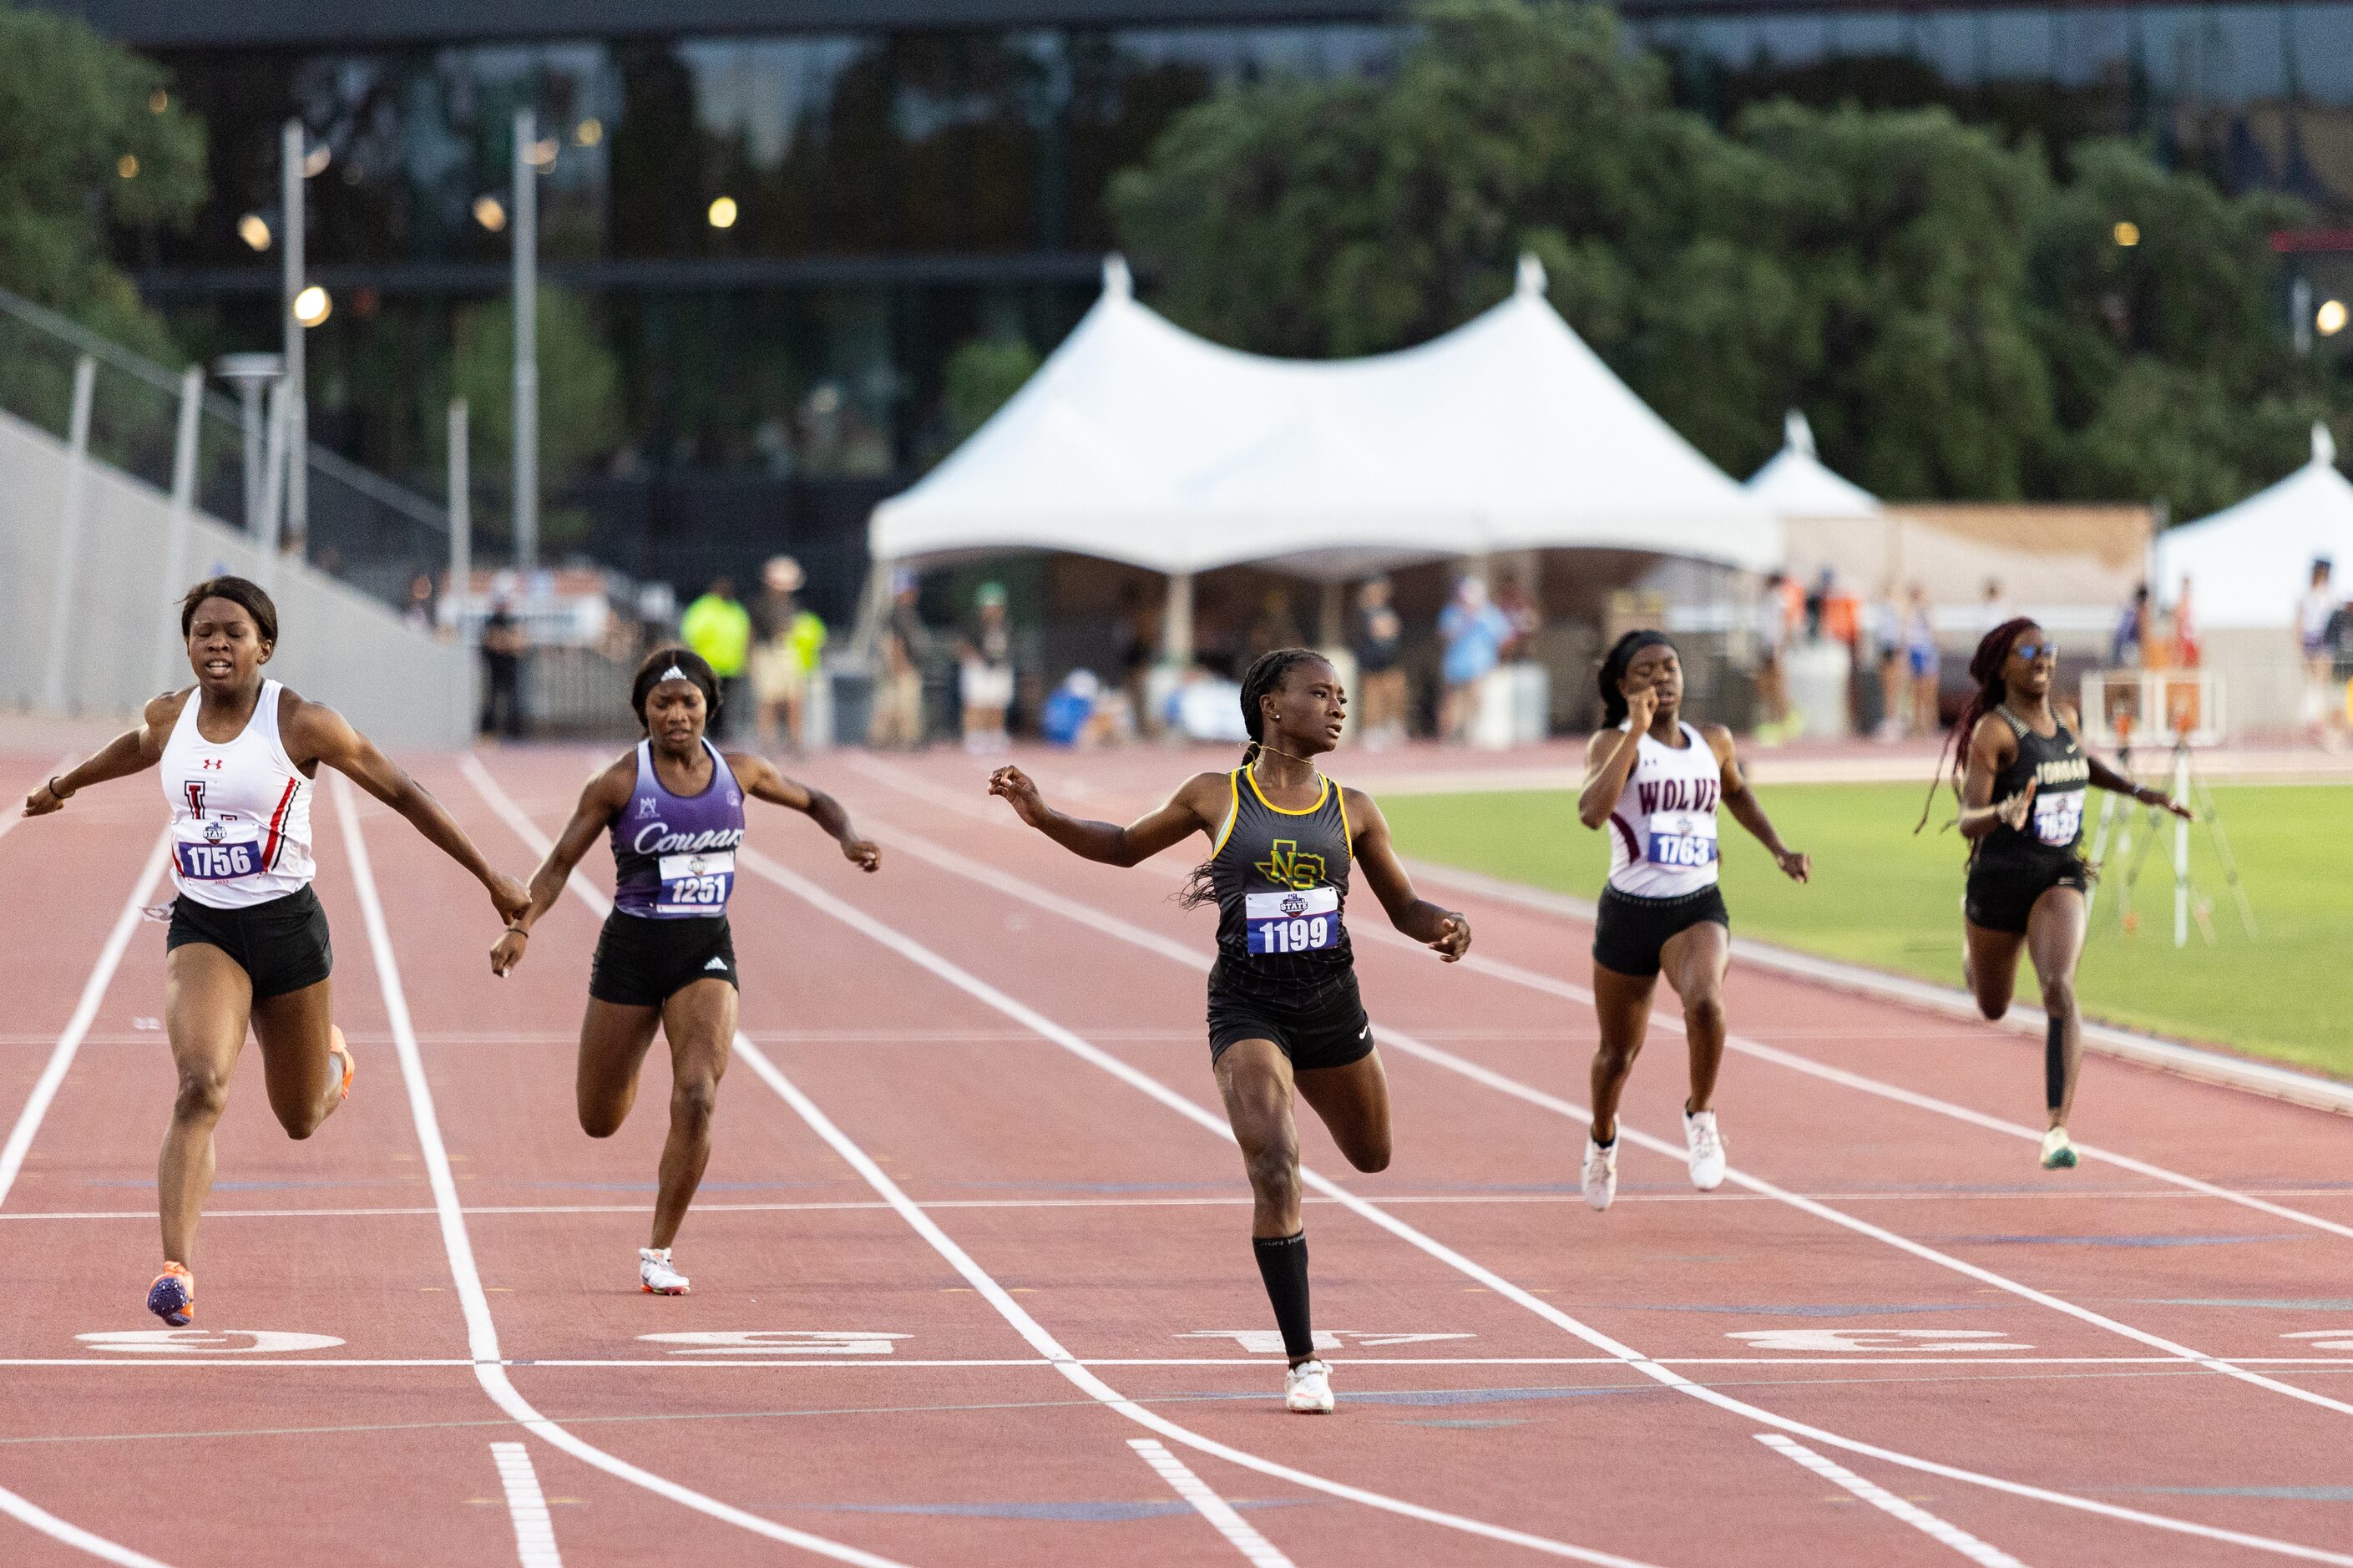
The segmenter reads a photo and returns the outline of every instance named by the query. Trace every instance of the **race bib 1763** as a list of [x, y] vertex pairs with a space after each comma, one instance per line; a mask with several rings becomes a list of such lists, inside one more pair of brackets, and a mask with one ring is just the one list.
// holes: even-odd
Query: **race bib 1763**
[[1338, 944], [1341, 923], [1337, 889], [1322, 888], [1246, 894], [1245, 912], [1249, 951], [1255, 955], [1288, 954], [1331, 949]]
[[2073, 845], [2079, 836], [2085, 792], [2079, 789], [2051, 795], [2038, 795], [2032, 805], [2033, 832], [2037, 839], [2045, 846], [2064, 847]]
[[660, 884], [655, 914], [707, 915], [723, 913], [731, 892], [735, 869], [732, 850], [707, 853], [662, 856], [658, 862]]
[[1677, 868], [1704, 868], [1717, 859], [1718, 845], [1713, 817], [1683, 817], [1655, 815], [1651, 817], [1647, 859], [1654, 865]]

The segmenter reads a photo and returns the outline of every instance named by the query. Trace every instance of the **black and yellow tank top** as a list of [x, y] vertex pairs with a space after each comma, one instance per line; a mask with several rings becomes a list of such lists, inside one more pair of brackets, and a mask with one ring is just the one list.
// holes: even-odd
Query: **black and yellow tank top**
[[1342, 788], [1324, 776], [1316, 803], [1304, 810], [1292, 811], [1270, 804], [1247, 767], [1229, 773], [1229, 806], [1210, 858], [1211, 880], [1219, 909], [1218, 984], [1254, 994], [1291, 995], [1351, 971], [1352, 952], [1344, 917], [1349, 880], [1351, 837]]
[[2038, 787], [2023, 830], [1999, 823], [1979, 841], [1974, 863], [1985, 867], [2028, 867], [2044, 865], [2058, 858], [2078, 858], [2084, 810], [2090, 777], [2090, 763], [2064, 721], [2057, 721], [2053, 735], [2039, 734], [2004, 703], [1993, 710], [2011, 728], [2019, 747], [2017, 756], [1996, 778], [1992, 798], [1998, 803], [2019, 795], [2031, 780]]

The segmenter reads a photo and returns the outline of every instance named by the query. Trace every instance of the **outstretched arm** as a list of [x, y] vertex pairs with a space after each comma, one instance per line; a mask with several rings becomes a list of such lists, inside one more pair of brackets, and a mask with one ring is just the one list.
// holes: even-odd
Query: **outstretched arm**
[[1747, 786], [1729, 729], [1720, 725], [1706, 725], [1701, 731], [1719, 761], [1721, 802], [1739, 824], [1768, 850], [1784, 874], [1800, 884], [1810, 880], [1810, 857], [1789, 848], [1782, 841], [1760, 803]]
[[1346, 790], [1345, 803], [1355, 834], [1351, 850], [1354, 859], [1398, 931], [1430, 947], [1448, 963], [1457, 962], [1471, 946], [1471, 930], [1466, 917], [1419, 897], [1393, 847], [1388, 825], [1374, 800], [1361, 791]]
[[831, 795], [783, 775], [767, 759], [754, 755], [729, 753], [726, 759], [741, 787], [756, 798], [804, 813], [839, 843], [845, 857], [869, 873], [879, 869], [880, 847], [858, 835], [845, 809]]
[[406, 819], [430, 842], [459, 863], [487, 889], [502, 922], [512, 922], [530, 906], [530, 896], [519, 881], [493, 869], [441, 804], [334, 710], [289, 694], [284, 699], [294, 710], [280, 723], [290, 758], [298, 763], [314, 762], [333, 767]]
[[2175, 799], [2163, 790], [2139, 784], [2087, 751], [2085, 754], [2089, 768], [2089, 782], [2094, 787], [2126, 795], [2139, 804], [2164, 809], [2187, 821], [2195, 821], [2194, 812], [2189, 805]]
[[492, 973], [503, 978], [523, 956], [533, 926], [560, 900], [572, 874], [597, 837], [627, 805], [635, 780], [635, 755], [628, 754], [589, 780], [571, 818], [533, 873], [528, 887], [528, 906], [513, 918], [491, 952]]
[[1124, 826], [1107, 822], [1072, 817], [1046, 805], [1033, 781], [1017, 766], [1005, 765], [991, 773], [988, 793], [1007, 799], [1022, 820], [1082, 858], [1127, 868], [1179, 843], [1196, 832], [1215, 833], [1228, 801], [1227, 775], [1203, 773], [1187, 781], [1161, 806]]
[[[26, 817], [54, 813], [81, 787], [135, 773], [158, 763], [168, 734], [179, 714], [184, 694], [168, 693], [149, 700], [140, 726], [121, 733], [83, 762], [46, 782], [28, 795], [22, 812]], [[195, 700], [192, 692], [184, 700]]]

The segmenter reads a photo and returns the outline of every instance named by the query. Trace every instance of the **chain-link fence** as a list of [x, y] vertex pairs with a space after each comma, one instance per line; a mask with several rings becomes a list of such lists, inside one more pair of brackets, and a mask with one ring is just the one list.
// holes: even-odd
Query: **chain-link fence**
[[[172, 489], [181, 395], [180, 375], [38, 305], [0, 289], [0, 408], [64, 440], [69, 437], [76, 365], [85, 356], [95, 364], [90, 423], [90, 455], [164, 492]], [[311, 443], [304, 458], [308, 527], [280, 524], [280, 549], [381, 600], [400, 606], [415, 576], [441, 574], [448, 559], [448, 519], [443, 507]], [[197, 509], [237, 530], [259, 533], [269, 451], [265, 414], [209, 387], [203, 394], [197, 423], [195, 500]], [[210, 562], [188, 562], [191, 576], [206, 572]]]

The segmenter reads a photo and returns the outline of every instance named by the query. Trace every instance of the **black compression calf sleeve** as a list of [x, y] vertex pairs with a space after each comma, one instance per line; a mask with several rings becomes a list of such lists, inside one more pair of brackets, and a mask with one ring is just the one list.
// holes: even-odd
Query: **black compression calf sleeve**
[[2055, 1112], [2061, 1109], [2065, 1100], [2065, 1077], [2064, 1022], [2054, 1015], [2046, 1021], [2045, 1072], [2046, 1081], [2046, 1107]]
[[1252, 1238], [1255, 1256], [1289, 1357], [1303, 1358], [1312, 1354], [1314, 1348], [1310, 1321], [1307, 1249], [1303, 1231], [1287, 1237]]

